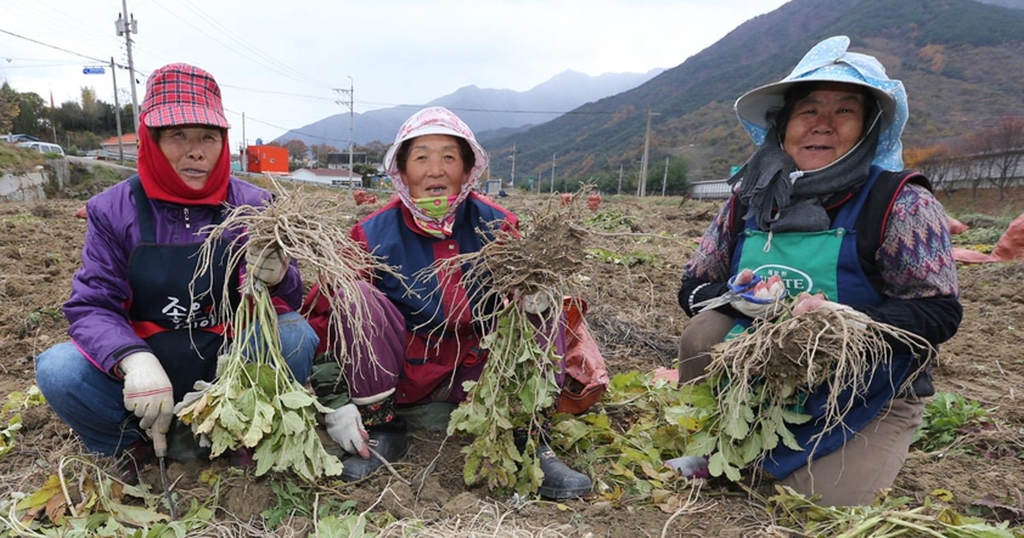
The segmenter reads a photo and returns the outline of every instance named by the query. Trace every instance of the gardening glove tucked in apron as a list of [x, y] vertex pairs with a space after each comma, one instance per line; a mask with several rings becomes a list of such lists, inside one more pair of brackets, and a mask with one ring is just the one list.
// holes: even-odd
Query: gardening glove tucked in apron
[[867, 315], [847, 305], [830, 301], [821, 292], [813, 295], [805, 292], [797, 296], [792, 313], [795, 317], [811, 311], [821, 309], [826, 309], [844, 314], [847, 318], [850, 325], [859, 330], [864, 330], [867, 326], [865, 322], [870, 319]]
[[285, 276], [291, 260], [280, 248], [272, 244], [261, 246], [254, 244], [248, 244], [245, 256], [247, 267], [247, 273], [263, 282], [268, 286], [273, 286], [281, 282]]
[[357, 406], [353, 403], [349, 403], [325, 415], [325, 421], [329, 436], [347, 452], [351, 454], [358, 454], [364, 458], [370, 458], [370, 453], [366, 442], [369, 436], [363, 425], [361, 415]]
[[148, 352], [136, 352], [124, 357], [119, 366], [124, 375], [124, 407], [140, 418], [140, 427], [144, 430], [166, 435], [173, 417], [173, 390], [170, 380], [156, 356]]
[[755, 319], [768, 318], [782, 312], [783, 300], [787, 295], [786, 287], [779, 275], [774, 275], [765, 280], [761, 279], [749, 269], [745, 269], [728, 281], [729, 288], [737, 297], [729, 303], [732, 308], [746, 316]]

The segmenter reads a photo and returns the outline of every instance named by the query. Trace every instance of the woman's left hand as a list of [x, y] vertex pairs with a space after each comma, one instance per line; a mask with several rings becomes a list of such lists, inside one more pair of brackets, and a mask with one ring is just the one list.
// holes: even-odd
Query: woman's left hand
[[286, 274], [290, 263], [290, 258], [279, 248], [275, 245], [269, 245], [261, 247], [250, 243], [247, 247], [245, 256], [247, 267], [247, 273], [263, 282], [268, 286], [274, 286], [281, 282]]
[[792, 316], [798, 316], [814, 310], [825, 309], [845, 314], [854, 320], [850, 322], [856, 329], [865, 329], [867, 324], [855, 320], [858, 318], [869, 319], [866, 314], [856, 310], [847, 305], [828, 300], [823, 293], [810, 294], [805, 292], [797, 296], [792, 312]]

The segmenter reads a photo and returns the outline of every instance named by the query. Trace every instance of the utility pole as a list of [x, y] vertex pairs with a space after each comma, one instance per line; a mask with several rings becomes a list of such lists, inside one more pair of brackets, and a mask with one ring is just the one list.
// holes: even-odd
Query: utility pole
[[346, 104], [344, 101], [335, 101], [340, 105], [347, 105], [349, 109], [350, 115], [349, 128], [350, 132], [349, 141], [349, 163], [348, 182], [350, 191], [353, 187], [353, 162], [354, 140], [354, 81], [352, 77], [348, 76], [350, 80], [350, 89], [344, 89], [336, 88], [335, 91], [342, 95], [346, 95], [350, 98]]
[[137, 34], [137, 22], [132, 14], [130, 20], [127, 10], [126, 0], [122, 0], [123, 13], [119, 15], [116, 26], [118, 36], [124, 35], [125, 39], [130, 80], [132, 100], [134, 126], [136, 134], [139, 132], [139, 114], [137, 98], [136, 84], [132, 52], [132, 47], [131, 34]]
[[661, 196], [664, 197], [666, 192], [667, 179], [669, 164], [669, 158], [670, 157], [666, 156], [665, 168], [664, 172], [663, 181], [662, 191]]
[[512, 161], [511, 172], [510, 189], [514, 190], [515, 184], [515, 165], [516, 147], [516, 143], [513, 144], [511, 160]]
[[620, 164], [620, 169], [618, 185], [617, 194], [621, 196], [621, 192], [623, 173], [623, 165]]
[[552, 162], [551, 184], [551, 188], [550, 191], [553, 195], [554, 189], [555, 166], [555, 159], [556, 155], [557, 154], [553, 153]]
[[644, 150], [642, 159], [639, 186], [639, 196], [643, 198], [646, 194], [647, 171], [648, 167], [651, 124], [651, 118], [659, 113], [653, 113], [650, 107], [648, 107], [647, 116], [647, 123], [645, 133]]
[[124, 165], [124, 154], [122, 130], [121, 117], [118, 97], [118, 93], [116, 79], [116, 69], [113, 56], [111, 57], [110, 64], [113, 82], [115, 111], [116, 126], [118, 141], [120, 164]]
[[247, 171], [247, 165], [246, 150], [247, 146], [246, 131], [246, 122], [245, 113], [243, 110], [242, 115], [242, 137], [239, 160], [241, 170]]

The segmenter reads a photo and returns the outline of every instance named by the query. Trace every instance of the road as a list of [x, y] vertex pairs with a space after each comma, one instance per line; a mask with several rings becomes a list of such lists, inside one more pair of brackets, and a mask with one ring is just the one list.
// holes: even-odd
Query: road
[[124, 166], [118, 163], [111, 161], [89, 158], [73, 156], [67, 156], [66, 158], [71, 162], [84, 166], [91, 169], [96, 166], [102, 166], [133, 173], [136, 171], [136, 167]]

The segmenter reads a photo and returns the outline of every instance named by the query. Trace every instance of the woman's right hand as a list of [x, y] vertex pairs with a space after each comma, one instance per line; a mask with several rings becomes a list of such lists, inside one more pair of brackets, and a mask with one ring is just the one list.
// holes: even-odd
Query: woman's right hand
[[140, 418], [140, 427], [144, 430], [164, 434], [168, 431], [173, 415], [173, 388], [165, 371], [157, 358], [151, 352], [135, 352], [125, 357], [119, 365], [124, 375], [124, 387], [123, 391], [125, 408]]
[[733, 309], [751, 318], [767, 318], [781, 312], [781, 300], [787, 296], [787, 290], [780, 276], [774, 275], [765, 280], [759, 278], [749, 269], [745, 269], [729, 282], [730, 290], [739, 296], [729, 304]]

